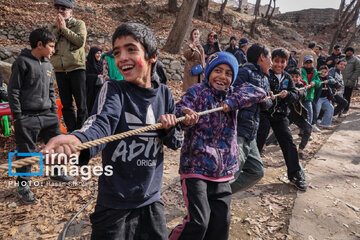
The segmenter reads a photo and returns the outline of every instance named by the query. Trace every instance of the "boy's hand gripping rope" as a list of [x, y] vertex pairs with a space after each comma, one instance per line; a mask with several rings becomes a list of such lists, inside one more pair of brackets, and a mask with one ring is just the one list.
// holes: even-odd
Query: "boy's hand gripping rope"
[[[121, 139], [138, 134], [139, 133], [145, 132], [150, 130], [154, 130], [162, 128], [162, 123], [158, 123], [151, 125], [133, 130], [132, 130], [114, 135], [109, 136], [99, 139], [87, 142], [86, 142], [75, 147], [75, 149], [79, 151], [102, 144], [110, 142]], [[34, 164], [40, 161], [39, 157], [33, 156], [35, 157], [31, 157], [20, 159], [16, 161], [12, 162], [11, 167], [14, 168], [18, 168], [29, 165]], [[219, 107], [217, 108], [211, 109], [206, 111], [200, 112], [197, 114], [200, 116], [219, 111], [223, 110], [223, 107]], [[0, 171], [7, 171], [8, 169], [8, 163], [6, 164], [1, 164], [0, 167]], [[185, 120], [185, 116], [179, 118], [177, 118], [176, 121], [177, 123]]]

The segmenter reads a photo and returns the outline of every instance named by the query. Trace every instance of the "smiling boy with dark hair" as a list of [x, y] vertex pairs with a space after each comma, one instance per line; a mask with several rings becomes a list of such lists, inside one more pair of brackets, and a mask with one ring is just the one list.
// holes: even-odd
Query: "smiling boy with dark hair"
[[287, 51], [281, 47], [277, 49], [274, 49], [271, 55], [273, 64], [271, 69], [269, 72], [269, 78], [270, 88], [274, 95], [272, 95], [273, 105], [269, 110], [263, 110], [260, 114], [260, 123], [257, 140], [259, 151], [263, 148], [266, 139], [269, 133], [270, 127], [271, 127], [278, 141], [284, 157], [287, 168], [288, 180], [300, 190], [305, 191], [307, 187], [305, 183], [305, 174], [300, 164], [296, 146], [293, 141], [291, 133], [289, 129], [289, 121], [287, 117], [289, 110], [288, 105], [298, 101], [298, 94], [296, 90], [295, 85], [290, 75], [284, 70], [286, 66], [289, 55]]
[[88, 164], [89, 160], [102, 150], [102, 164], [113, 166], [113, 176], [100, 175], [99, 182], [97, 204], [94, 212], [90, 217], [92, 225], [92, 239], [167, 239], [167, 233], [164, 212], [164, 205], [161, 200], [160, 190], [162, 182], [163, 166], [163, 144], [175, 150], [182, 145], [183, 136], [175, 126], [176, 122], [174, 99], [169, 89], [164, 85], [158, 83], [158, 77], [155, 73], [158, 50], [155, 36], [149, 28], [141, 24], [133, 23], [127, 23], [118, 27], [113, 36], [113, 51], [116, 66], [124, 77], [125, 81], [110, 80], [105, 82], [97, 98], [94, 108], [96, 112], [86, 121], [81, 129], [68, 135], [62, 135], [50, 140], [43, 151], [54, 149], [58, 153], [64, 152], [68, 155], [77, 151], [73, 147], [82, 143], [153, 124], [160, 121], [163, 125], [163, 129], [139, 134], [97, 146], [81, 151], [79, 161], [81, 165]]

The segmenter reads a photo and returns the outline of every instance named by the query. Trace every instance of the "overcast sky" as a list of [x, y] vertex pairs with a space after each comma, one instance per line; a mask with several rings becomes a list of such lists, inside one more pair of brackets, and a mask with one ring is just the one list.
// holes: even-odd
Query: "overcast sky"
[[[282, 13], [287, 12], [296, 11], [304, 9], [315, 8], [331, 8], [338, 9], [340, 4], [340, 0], [276, 0], [276, 7], [277, 5], [280, 9], [281, 14]], [[265, 5], [269, 3], [269, 0], [261, 0], [261, 5]], [[248, 0], [249, 3], [256, 3], [256, 0]]]

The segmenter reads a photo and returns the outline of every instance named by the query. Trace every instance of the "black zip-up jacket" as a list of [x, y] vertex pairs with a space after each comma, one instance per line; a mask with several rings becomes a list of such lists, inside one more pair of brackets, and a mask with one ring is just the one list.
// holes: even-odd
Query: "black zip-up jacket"
[[271, 70], [269, 70], [269, 78], [270, 88], [274, 95], [278, 94], [279, 93], [284, 90], [288, 90], [288, 96], [283, 99], [278, 96], [273, 101], [273, 106], [269, 109], [263, 111], [272, 114], [270, 115], [277, 114], [281, 114], [287, 116], [289, 112], [288, 105], [296, 102], [299, 98], [298, 93], [295, 87], [295, 85], [291, 77], [287, 72], [283, 71], [281, 74], [281, 78], [280, 80], [276, 77], [275, 73]]
[[50, 110], [55, 113], [57, 108], [55, 95], [54, 82], [55, 77], [54, 74], [53, 67], [47, 58], [42, 58], [40, 61], [32, 55], [30, 49], [23, 49], [19, 56], [13, 64], [12, 67], [12, 72], [8, 86], [9, 104], [13, 115], [16, 120], [25, 114], [38, 113], [45, 112], [46, 110]]
[[[237, 135], [245, 138], [248, 140], [253, 140], [256, 136], [258, 130], [260, 117], [260, 111], [267, 109], [272, 105], [272, 102], [269, 98], [266, 102], [254, 104], [250, 107], [244, 108], [238, 111], [237, 124]], [[246, 82], [250, 83], [256, 86], [264, 89], [268, 95], [270, 88], [268, 80], [267, 75], [263, 73], [262, 69], [259, 65], [255, 65], [251, 63], [247, 63], [240, 67], [237, 77], [235, 81], [234, 86], [241, 85]]]

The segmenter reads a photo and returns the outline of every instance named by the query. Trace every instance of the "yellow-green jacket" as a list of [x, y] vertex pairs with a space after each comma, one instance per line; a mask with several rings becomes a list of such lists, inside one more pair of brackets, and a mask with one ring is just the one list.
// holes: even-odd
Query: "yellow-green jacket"
[[55, 47], [55, 54], [51, 58], [51, 62], [54, 68], [54, 72], [69, 72], [81, 69], [85, 70], [86, 68], [85, 61], [86, 63], [85, 51], [84, 47], [85, 47], [87, 32], [85, 24], [82, 20], [78, 20], [72, 17], [67, 26], [59, 31], [57, 28], [56, 24], [49, 26], [49, 30], [56, 36], [57, 40]]

